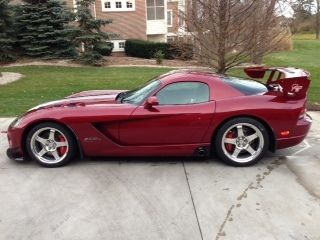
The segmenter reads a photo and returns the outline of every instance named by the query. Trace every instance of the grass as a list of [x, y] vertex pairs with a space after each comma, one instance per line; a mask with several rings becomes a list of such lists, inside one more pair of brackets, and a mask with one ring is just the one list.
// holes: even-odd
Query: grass
[[109, 67], [105, 68], [83, 67], [84, 68], [68, 67], [40, 66], [25, 66], [21, 67], [0, 68], [0, 72], [19, 72], [25, 76], [20, 80], [7, 85], [0, 86], [0, 116], [13, 116], [18, 115], [30, 108], [34, 106], [47, 101], [59, 99], [74, 93], [86, 90], [97, 89], [131, 89], [143, 83], [152, 78], [170, 70], [165, 68], [136, 68], [131, 67], [125, 68]]
[[[93, 89], [131, 89], [141, 84], [154, 77], [170, 70], [169, 68], [164, 68], [124, 67], [126, 68], [108, 67], [104, 68], [84, 67], [80, 68], [70, 67], [38, 66], [26, 66], [22, 67], [0, 68], [0, 72], [19, 72], [25, 76], [19, 81], [6, 85], [0, 86], [0, 116], [13, 116], [18, 115], [30, 108], [44, 102], [61, 98], [76, 92]], [[320, 103], [320, 41], [314, 40], [314, 35], [302, 35], [294, 36], [294, 51], [274, 53], [265, 58], [266, 65], [271, 66], [286, 66], [299, 67], [309, 71], [312, 75], [312, 81], [311, 88], [309, 92], [309, 100], [314, 103]], [[241, 69], [235, 69], [231, 70], [231, 75], [245, 76]]]
[[313, 34], [309, 33], [304, 33], [306, 34], [297, 34], [293, 35], [293, 40], [314, 40], [316, 39], [316, 35], [314, 32]]

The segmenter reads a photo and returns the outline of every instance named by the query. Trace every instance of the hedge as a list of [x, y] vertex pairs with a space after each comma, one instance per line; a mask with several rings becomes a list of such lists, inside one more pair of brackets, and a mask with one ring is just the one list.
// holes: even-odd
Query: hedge
[[181, 41], [177, 41], [170, 43], [170, 48], [169, 50], [172, 57], [172, 58], [176, 59], [185, 60], [189, 60], [193, 58], [194, 54], [194, 47], [192, 44]]
[[[192, 45], [185, 43], [181, 44], [183, 45], [172, 43], [154, 42], [150, 41], [133, 39], [130, 39], [126, 41], [125, 46], [125, 51], [126, 55], [134, 57], [144, 58], [151, 59], [149, 58], [154, 58], [156, 52], [160, 51], [164, 54], [164, 58], [167, 59], [173, 59], [177, 58], [186, 59], [191, 59], [193, 56], [193, 49]], [[187, 51], [187, 55], [186, 53], [185, 51]], [[187, 48], [185, 47], [188, 46]]]
[[169, 44], [165, 43], [155, 42], [140, 40], [132, 39], [130, 39], [126, 41], [125, 46], [125, 53], [129, 56], [144, 58], [153, 58], [156, 52], [160, 50], [162, 51], [165, 56], [165, 58], [169, 58], [168, 52], [169, 46]]

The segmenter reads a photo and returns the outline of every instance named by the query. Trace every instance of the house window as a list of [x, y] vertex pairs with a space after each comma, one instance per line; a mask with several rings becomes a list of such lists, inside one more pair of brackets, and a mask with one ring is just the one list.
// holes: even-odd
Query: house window
[[112, 51], [113, 52], [124, 52], [125, 48], [125, 44], [126, 40], [122, 39], [118, 40], [113, 40], [109, 41], [112, 42], [114, 47]]
[[119, 44], [119, 49], [124, 49], [125, 47], [125, 42], [119, 42], [118, 46]]
[[175, 40], [175, 38], [170, 36], [168, 37], [167, 38], [167, 42], [169, 43], [173, 43]]
[[107, 1], [108, 2], [105, 2], [104, 6], [105, 4], [105, 8], [111, 8], [111, 2]]
[[179, 26], [180, 28], [184, 28], [185, 26], [185, 21], [184, 14], [181, 10], [179, 13]]
[[147, 0], [147, 20], [160, 20], [165, 19], [165, 5], [164, 0]]
[[77, 8], [80, 6], [80, 2], [77, 0], [73, 0], [74, 12], [77, 12]]
[[126, 4], [127, 8], [133, 8], [133, 3], [131, 1], [127, 1]]
[[116, 3], [116, 8], [122, 8], [122, 2], [118, 1]]
[[172, 26], [173, 18], [172, 14], [172, 10], [168, 10], [167, 13], [167, 24], [170, 28]]
[[122, 12], [131, 11], [135, 11], [135, 0], [101, 0], [102, 6], [102, 11], [105, 12]]

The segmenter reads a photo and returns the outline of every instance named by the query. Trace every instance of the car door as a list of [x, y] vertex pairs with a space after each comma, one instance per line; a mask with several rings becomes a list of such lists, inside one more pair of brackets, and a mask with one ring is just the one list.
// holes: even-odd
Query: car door
[[185, 144], [200, 143], [209, 125], [215, 110], [215, 105], [214, 101], [210, 101], [210, 91], [209, 87], [206, 83], [193, 81], [194, 82], [178, 82], [169, 84], [163, 87], [160, 91], [155, 94], [160, 104], [147, 109], [144, 104], [135, 109], [129, 120], [121, 123], [119, 131], [120, 139], [121, 143], [125, 145], [164, 145]]

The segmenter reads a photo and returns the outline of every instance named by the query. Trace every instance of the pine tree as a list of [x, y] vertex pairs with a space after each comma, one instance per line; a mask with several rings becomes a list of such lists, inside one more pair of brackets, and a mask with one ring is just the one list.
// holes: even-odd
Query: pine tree
[[74, 30], [69, 24], [74, 18], [74, 13], [67, 9], [65, 3], [58, 0], [25, 0], [25, 3], [17, 8], [16, 26], [16, 30], [19, 34], [17, 36], [18, 41], [25, 55], [32, 57], [39, 57], [48, 59], [53, 58], [66, 58], [75, 56], [75, 49], [70, 37], [70, 36]]
[[95, 2], [95, 0], [78, 0], [77, 2], [76, 17], [78, 26], [78, 30], [74, 40], [77, 44], [83, 48], [83, 53], [79, 56], [78, 60], [83, 63], [88, 64], [95, 65], [99, 65], [103, 61], [103, 57], [98, 48], [100, 44], [100, 46], [105, 43], [108, 38], [108, 34], [102, 31], [101, 28], [107, 24], [111, 23], [111, 20], [103, 20], [94, 18], [90, 9]]
[[12, 8], [9, 4], [9, 0], [0, 0], [0, 62], [3, 63], [7, 63], [15, 60], [15, 58], [12, 54], [12, 47], [14, 43], [13, 33], [12, 28], [12, 24], [13, 12]]

